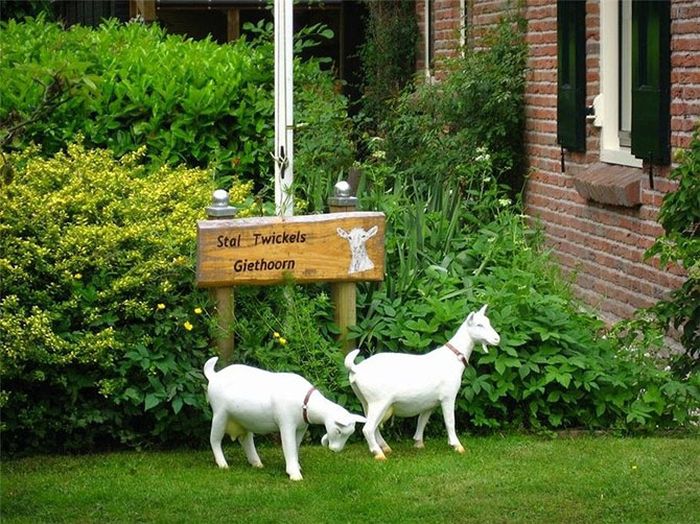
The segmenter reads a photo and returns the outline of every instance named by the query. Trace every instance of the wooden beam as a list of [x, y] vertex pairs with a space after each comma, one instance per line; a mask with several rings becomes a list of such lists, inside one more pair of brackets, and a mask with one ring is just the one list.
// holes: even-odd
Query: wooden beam
[[237, 8], [232, 8], [227, 10], [227, 41], [231, 42], [237, 40], [240, 36], [240, 10]]
[[130, 17], [134, 18], [137, 16], [141, 16], [145, 22], [151, 22], [156, 20], [156, 0], [130, 0], [129, 5], [130, 13]]

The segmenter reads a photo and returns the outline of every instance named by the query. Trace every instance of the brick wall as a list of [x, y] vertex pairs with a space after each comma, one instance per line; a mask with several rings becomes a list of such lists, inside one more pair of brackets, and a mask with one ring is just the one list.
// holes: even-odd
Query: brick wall
[[[557, 60], [556, 2], [552, 0], [526, 0], [521, 11], [528, 21], [527, 41], [529, 46], [528, 72], [526, 91], [526, 121], [525, 138], [527, 158], [531, 169], [526, 194], [527, 211], [532, 216], [541, 219], [545, 227], [547, 241], [565, 270], [575, 273], [577, 294], [611, 320], [629, 317], [637, 308], [649, 306], [683, 282], [682, 270], [659, 268], [657, 260], [645, 261], [642, 254], [663, 231], [656, 219], [663, 195], [675, 187], [667, 178], [669, 168], [654, 167], [654, 189], [650, 187], [648, 177], [640, 171], [641, 185], [641, 206], [623, 207], [603, 204], [584, 199], [574, 187], [574, 176], [599, 161], [599, 130], [591, 125], [587, 126], [586, 153], [566, 153], [566, 173], [561, 170], [560, 149], [556, 142]], [[672, 0], [671, 145], [675, 149], [687, 146], [700, 116], [700, 3], [696, 0]], [[599, 93], [599, 1], [588, 0], [586, 8], [587, 104]], [[504, 0], [473, 0], [468, 4], [467, 19], [473, 40], [468, 43], [477, 46], [484, 27], [494, 24], [511, 3]], [[449, 22], [453, 23], [452, 13], [459, 12], [459, 0], [436, 0], [444, 12], [450, 14]], [[422, 23], [422, 2], [417, 2], [418, 14]]]

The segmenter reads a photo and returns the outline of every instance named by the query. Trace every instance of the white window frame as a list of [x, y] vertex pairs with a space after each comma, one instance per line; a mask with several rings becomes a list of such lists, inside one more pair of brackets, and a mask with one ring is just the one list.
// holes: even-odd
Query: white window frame
[[431, 84], [434, 80], [433, 62], [434, 58], [433, 54], [434, 48], [434, 43], [431, 38], [434, 38], [433, 32], [434, 22], [433, 16], [431, 16], [431, 6], [434, 2], [434, 0], [424, 0], [424, 51], [425, 73], [426, 80]]
[[601, 124], [600, 143], [600, 161], [641, 168], [643, 164], [641, 160], [632, 155], [630, 148], [620, 145], [619, 132], [619, 116], [620, 112], [619, 103], [620, 84], [619, 63], [619, 28], [618, 24], [619, 4], [618, 0], [601, 0], [600, 5], [600, 94], [596, 104], [601, 114], [596, 114], [596, 121]]

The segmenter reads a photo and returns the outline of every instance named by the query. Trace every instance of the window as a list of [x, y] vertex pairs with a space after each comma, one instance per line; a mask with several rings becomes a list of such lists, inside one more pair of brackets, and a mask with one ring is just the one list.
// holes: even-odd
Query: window
[[602, 0], [600, 6], [600, 98], [597, 107], [600, 113], [598, 121], [601, 125], [600, 138], [600, 159], [606, 162], [638, 167], [642, 167], [642, 160], [635, 157], [631, 151], [631, 121], [632, 105], [631, 82], [632, 67], [631, 0]]
[[619, 102], [618, 133], [620, 148], [629, 148], [631, 144], [631, 116], [632, 100], [631, 89], [632, 59], [631, 53], [632, 45], [632, 0], [620, 0], [618, 10], [618, 33], [619, 37], [618, 50], [618, 75], [619, 81], [618, 98]]
[[[600, 127], [600, 159], [605, 162], [640, 167], [643, 159], [658, 164], [669, 163], [670, 157], [670, 0], [600, 0], [600, 92], [595, 101], [595, 125]], [[585, 151], [585, 76], [586, 72], [585, 43], [585, 2], [574, 0], [558, 0], [558, 117], [557, 138], [562, 147], [575, 151]]]

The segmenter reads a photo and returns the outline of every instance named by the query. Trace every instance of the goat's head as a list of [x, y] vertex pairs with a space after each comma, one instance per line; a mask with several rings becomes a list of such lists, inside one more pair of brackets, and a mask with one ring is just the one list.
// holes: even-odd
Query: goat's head
[[475, 343], [481, 343], [486, 353], [488, 352], [487, 345], [494, 346], [500, 344], [500, 336], [492, 327], [489, 319], [486, 315], [487, 305], [484, 305], [479, 311], [470, 313], [465, 321], [464, 325], [469, 335]]
[[376, 234], [378, 230], [378, 226], [374, 226], [366, 231], [361, 228], [354, 228], [349, 232], [348, 232], [341, 228], [337, 228], [337, 234], [341, 237], [348, 240], [351, 246], [357, 246], [361, 245]]
[[328, 447], [332, 451], [337, 452], [341, 451], [344, 447], [347, 440], [354, 432], [356, 423], [366, 423], [365, 417], [348, 412], [342, 408], [343, 413], [339, 416], [333, 418], [333, 420], [326, 420], [325, 424], [327, 433], [323, 435], [321, 442], [324, 447]]

